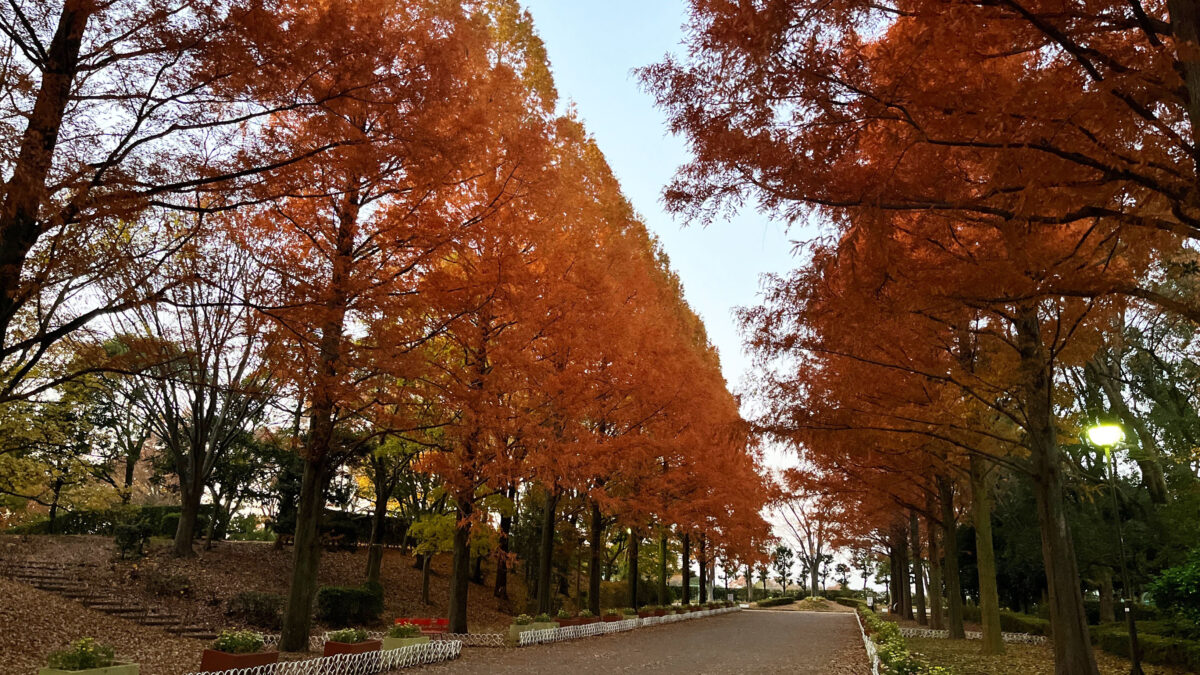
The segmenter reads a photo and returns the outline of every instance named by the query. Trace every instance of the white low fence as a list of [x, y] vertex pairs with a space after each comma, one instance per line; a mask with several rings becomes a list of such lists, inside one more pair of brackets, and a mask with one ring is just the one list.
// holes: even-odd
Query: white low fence
[[570, 640], [632, 630], [639, 627], [655, 625], [728, 613], [741, 610], [741, 607], [730, 607], [679, 614], [640, 618], [627, 619], [613, 622], [602, 622], [573, 626], [524, 631], [519, 634], [518, 646], [525, 646]]
[[858, 611], [854, 611], [854, 613], [864, 644], [872, 675], [880, 675], [880, 668], [881, 664], [877, 649], [875, 644], [866, 633], [860, 616]]
[[[949, 631], [922, 628], [900, 627], [901, 636], [907, 638], [930, 638], [949, 639]], [[1022, 633], [1001, 633], [1003, 642], [1031, 644], [1045, 644], [1049, 641], [1046, 636]], [[965, 637], [970, 640], [982, 640], [982, 633], [978, 631], [965, 631]]]
[[436, 663], [457, 658], [461, 655], [462, 645], [461, 641], [441, 640], [390, 650], [385, 650], [354, 654], [347, 654], [294, 661], [282, 662], [249, 668], [221, 671], [222, 675], [375, 675], [405, 668]]

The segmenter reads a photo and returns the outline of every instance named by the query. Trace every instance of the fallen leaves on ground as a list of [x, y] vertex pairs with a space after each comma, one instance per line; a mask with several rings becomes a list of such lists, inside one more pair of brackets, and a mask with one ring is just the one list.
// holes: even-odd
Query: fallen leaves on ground
[[[979, 654], [979, 642], [968, 640], [952, 640], [933, 638], [907, 638], [906, 642], [910, 651], [921, 655], [933, 664], [949, 667], [956, 675], [1009, 675], [1016, 672], [1025, 675], [1053, 675], [1054, 670], [1052, 645], [1005, 644], [1005, 654], [996, 656], [987, 656]], [[1130, 667], [1128, 660], [1097, 650], [1096, 655], [1101, 675], [1127, 675]], [[1186, 671], [1171, 667], [1143, 664], [1146, 675], [1184, 675]]]

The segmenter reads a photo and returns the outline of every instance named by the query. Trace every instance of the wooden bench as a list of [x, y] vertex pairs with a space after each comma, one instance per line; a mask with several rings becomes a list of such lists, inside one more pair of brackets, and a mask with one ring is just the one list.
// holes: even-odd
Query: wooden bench
[[448, 618], [428, 618], [406, 617], [400, 617], [395, 620], [395, 624], [410, 624], [420, 627], [422, 634], [445, 633], [448, 631]]

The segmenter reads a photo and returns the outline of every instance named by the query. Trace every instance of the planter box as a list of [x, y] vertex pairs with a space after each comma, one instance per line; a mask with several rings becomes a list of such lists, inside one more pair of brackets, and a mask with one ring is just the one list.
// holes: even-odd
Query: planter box
[[419, 644], [429, 643], [431, 638], [427, 636], [418, 636], [414, 637], [403, 638], [391, 637], [384, 637], [382, 640], [382, 650], [389, 650], [407, 647]]
[[557, 622], [535, 622], [525, 625], [511, 624], [508, 633], [508, 640], [514, 643], [519, 642], [519, 634], [531, 630], [542, 630], [560, 627]]
[[580, 619], [581, 625], [586, 625], [600, 622], [600, 619], [597, 617], [581, 617]]
[[571, 617], [569, 618], [560, 618], [556, 619], [556, 623], [561, 627], [566, 627], [582, 625], [583, 619], [579, 617]]
[[331, 641], [324, 641], [323, 654], [325, 657], [342, 654], [357, 654], [375, 651], [379, 651], [382, 644], [382, 640], [368, 640], [358, 643], [347, 643]]
[[656, 611], [652, 610], [648, 610], [646, 611], [639, 611], [637, 615], [640, 618], [646, 618], [650, 617], [657, 616]]
[[659, 616], [657, 617], [665, 616], [668, 612], [668, 610], [658, 609], [653, 612], [654, 616]]
[[622, 620], [622, 616], [603, 616], [601, 620], [604, 622], [616, 622]]
[[274, 651], [247, 653], [229, 653], [211, 649], [204, 649], [199, 672], [217, 672], [237, 669], [250, 668], [277, 663], [279, 656], [279, 651]]
[[47, 667], [39, 669], [38, 675], [139, 675], [139, 664], [115, 664], [107, 667], [90, 669], [75, 671], [71, 671], [52, 668]]

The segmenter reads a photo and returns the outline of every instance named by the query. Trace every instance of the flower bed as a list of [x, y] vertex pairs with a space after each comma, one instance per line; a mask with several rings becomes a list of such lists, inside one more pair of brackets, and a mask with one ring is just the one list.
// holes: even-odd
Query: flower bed
[[858, 614], [865, 627], [869, 642], [866, 646], [873, 670], [877, 667], [880, 675], [949, 675], [950, 671], [941, 667], [931, 665], [909, 652], [898, 625], [880, 618], [872, 611], [863, 607], [858, 607]]
[[281, 662], [249, 671], [224, 671], [226, 675], [243, 675], [250, 672], [274, 675], [324, 675], [332, 672], [341, 675], [369, 675], [404, 668], [435, 663], [457, 658], [461, 654], [462, 642], [454, 640], [436, 640], [430, 642], [397, 649], [356, 654], [347, 654], [288, 662]]

